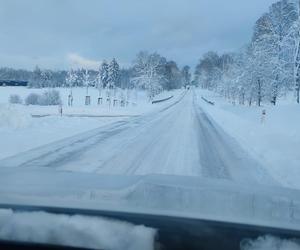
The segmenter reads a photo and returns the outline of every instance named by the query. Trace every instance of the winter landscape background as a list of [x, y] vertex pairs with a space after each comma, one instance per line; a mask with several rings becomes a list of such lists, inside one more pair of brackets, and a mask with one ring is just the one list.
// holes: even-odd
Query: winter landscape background
[[[189, 66], [179, 67], [176, 62], [168, 60], [157, 53], [140, 52], [133, 61], [132, 66], [121, 69], [116, 59], [105, 61], [96, 69], [80, 67], [72, 64], [70, 70], [48, 70], [38, 66], [32, 71], [22, 69], [0, 68], [0, 79], [27, 81], [29, 87], [1, 87], [0, 97], [1, 105], [0, 119], [2, 139], [2, 158], [81, 132], [112, 122], [143, 114], [153, 108], [151, 102], [154, 98], [161, 99], [172, 96], [175, 89], [184, 88], [190, 85], [195, 86], [200, 95], [216, 103], [214, 107], [207, 105], [203, 106], [215, 121], [239, 141], [253, 156], [257, 158], [281, 181], [287, 186], [299, 188], [298, 181], [299, 172], [298, 163], [300, 159], [297, 150], [299, 146], [299, 107], [300, 61], [299, 2], [283, 0], [272, 5], [269, 10], [256, 21], [251, 41], [239, 50], [219, 55], [215, 52], [208, 52], [201, 57], [194, 71]], [[91, 96], [91, 105], [85, 105], [85, 96]], [[59, 117], [59, 107], [61, 103], [64, 117]], [[73, 100], [72, 105], [68, 102], [71, 95]], [[262, 114], [263, 109], [267, 113], [264, 119]], [[28, 137], [35, 137], [34, 142]], [[97, 103], [101, 97], [101, 104]], [[45, 92], [49, 94], [45, 98]]]
[[[98, 207], [100, 202], [108, 206], [141, 209], [155, 209], [165, 212], [171, 207], [173, 213], [193, 214], [249, 222], [266, 223], [273, 226], [282, 225], [299, 229], [300, 149], [300, 0], [281, 0], [272, 4], [254, 24], [251, 39], [243, 46], [227, 52], [208, 51], [199, 55], [199, 60], [193, 65], [186, 65], [153, 51], [142, 51], [132, 58], [132, 63], [125, 65], [118, 60], [118, 54], [106, 59], [100, 58], [97, 64], [82, 60], [57, 70], [39, 64], [33, 70], [4, 67], [0, 68], [0, 193], [4, 199], [27, 203], [41, 201], [45, 204], [79, 204], [83, 201], [86, 206]], [[283, 250], [285, 244], [292, 244], [295, 250], [299, 246], [289, 242], [278, 243], [278, 239], [267, 237], [245, 246], [247, 250], [258, 249], [275, 242]], [[218, 197], [223, 205], [221, 212], [217, 202], [211, 198]], [[153, 240], [153, 231], [149, 230], [147, 240]], [[25, 82], [28, 86], [10, 86]], [[214, 187], [207, 193], [203, 192], [206, 187]], [[136, 228], [129, 226], [134, 236]], [[4, 211], [4, 218], [10, 212]]]

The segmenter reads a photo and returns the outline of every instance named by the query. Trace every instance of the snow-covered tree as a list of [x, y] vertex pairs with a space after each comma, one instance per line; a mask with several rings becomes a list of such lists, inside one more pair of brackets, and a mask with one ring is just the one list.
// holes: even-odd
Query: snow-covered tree
[[100, 73], [101, 81], [104, 89], [105, 88], [108, 86], [108, 76], [109, 66], [105, 60], [104, 60], [101, 65], [99, 72]]
[[53, 85], [52, 76], [52, 71], [48, 70], [42, 70], [41, 75], [41, 83], [43, 88], [48, 87], [55, 87], [54, 83]]
[[91, 85], [91, 81], [90, 74], [88, 70], [89, 69], [85, 69], [84, 71], [83, 69], [83, 84], [86, 88], [86, 96], [90, 95], [89, 94], [89, 88]]
[[294, 4], [294, 11], [295, 21], [291, 27], [285, 39], [285, 43], [287, 46], [285, 47], [286, 51], [286, 54], [289, 59], [291, 67], [292, 81], [295, 88], [296, 94], [296, 98], [298, 105], [300, 102], [300, 2], [299, 0], [295, 0], [290, 2]]
[[67, 74], [66, 81], [65, 79], [66, 85], [70, 90], [70, 94], [68, 95], [73, 96], [73, 92], [72, 91], [75, 84], [77, 80], [77, 75], [76, 71], [75, 71], [72, 69], [70, 69]]
[[41, 81], [42, 83], [42, 70], [37, 66], [36, 66], [33, 72], [32, 77], [29, 83], [29, 87], [33, 87], [40, 88], [42, 87]]
[[[120, 70], [119, 65], [117, 62], [115, 58], [110, 62], [108, 69], [108, 81], [107, 79], [108, 85], [108, 89], [110, 90], [114, 90], [114, 93], [116, 89], [116, 85], [118, 84]], [[115, 92], [114, 95], [116, 94]]]
[[103, 96], [102, 95], [102, 91], [104, 87], [104, 85], [102, 79], [102, 67], [100, 66], [97, 73], [95, 81], [95, 85], [99, 92], [99, 97]]
[[161, 91], [164, 78], [163, 74], [161, 73], [163, 58], [156, 53], [150, 54], [144, 51], [138, 54], [136, 59], [134, 63], [134, 67], [135, 75], [132, 79], [135, 85], [146, 90], [150, 101], [153, 97]]
[[218, 54], [214, 52], [209, 52], [205, 54], [204, 54], [199, 63], [196, 67], [195, 74], [196, 81], [198, 81], [198, 84], [204, 88], [206, 88], [212, 90], [216, 90], [217, 84], [219, 84], [220, 76], [220, 58]]
[[173, 89], [180, 88], [183, 84], [183, 79], [182, 74], [175, 61], [169, 61], [164, 64], [164, 75], [163, 88], [168, 90]]
[[275, 106], [277, 100], [280, 95], [286, 81], [286, 78], [289, 73], [287, 67], [288, 61], [286, 55], [286, 36], [288, 35], [289, 31], [296, 19], [294, 5], [291, 1], [283, 0], [276, 3], [272, 4], [268, 13], [264, 14], [256, 23], [254, 35], [253, 40], [262, 48], [263, 46], [264, 54], [268, 58], [269, 64], [272, 63], [272, 68], [268, 67], [269, 72], [267, 74], [265, 79], [267, 80], [269, 90], [268, 91], [268, 98]]
[[191, 78], [190, 67], [186, 65], [186, 66], [183, 67], [182, 72], [183, 85], [186, 87], [188, 84], [189, 86], [191, 82]]
[[276, 3], [272, 4], [268, 12], [264, 14], [257, 21], [254, 28], [254, 32], [252, 40], [247, 48], [236, 52], [232, 59], [225, 55], [219, 56], [215, 53], [211, 52], [205, 54], [196, 67], [195, 74], [195, 79], [201, 87], [216, 91], [229, 99], [234, 100], [238, 98], [240, 103], [244, 104], [247, 99], [250, 106], [255, 99], [259, 106], [264, 101], [270, 102], [275, 105], [279, 97], [291, 90], [294, 84], [297, 95], [297, 102], [300, 102], [300, 17], [300, 0], [281, 0]]

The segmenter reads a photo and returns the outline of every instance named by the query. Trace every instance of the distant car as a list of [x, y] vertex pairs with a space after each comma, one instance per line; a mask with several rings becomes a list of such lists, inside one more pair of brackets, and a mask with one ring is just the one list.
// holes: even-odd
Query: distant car
[[2, 87], [9, 86], [19, 86], [26, 87], [28, 84], [28, 82], [26, 81], [8, 80], [0, 80], [0, 86], [4, 86]]

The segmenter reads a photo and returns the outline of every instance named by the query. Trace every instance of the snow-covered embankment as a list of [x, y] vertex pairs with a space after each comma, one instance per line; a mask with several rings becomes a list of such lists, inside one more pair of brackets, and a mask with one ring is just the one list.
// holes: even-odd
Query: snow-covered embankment
[[[211, 92], [202, 90], [197, 90], [198, 101], [202, 107], [210, 116], [219, 125], [229, 134], [237, 140], [241, 145], [250, 155], [258, 160], [269, 172], [272, 176], [284, 186], [294, 188], [300, 189], [300, 155], [299, 151], [300, 147], [300, 106], [287, 100], [281, 103], [276, 106], [266, 105], [262, 107], [252, 106], [252, 107], [229, 104], [226, 100]], [[215, 106], [209, 105], [202, 100], [201, 95], [210, 100], [215, 102]], [[267, 111], [265, 117], [262, 117], [263, 110]]]

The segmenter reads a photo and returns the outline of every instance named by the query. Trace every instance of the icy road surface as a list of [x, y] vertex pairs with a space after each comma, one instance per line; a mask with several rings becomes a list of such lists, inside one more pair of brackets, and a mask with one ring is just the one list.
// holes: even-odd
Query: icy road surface
[[276, 184], [274, 180], [269, 176], [266, 170], [244, 152], [234, 139], [229, 136], [216, 124], [210, 118], [201, 108], [201, 105], [205, 105], [191, 89], [173, 103], [159, 111], [126, 121], [118, 122], [108, 126], [97, 129], [36, 149], [0, 161], [0, 167], [45, 168], [61, 171], [90, 172], [101, 174], [136, 175], [159, 174], [193, 176], [231, 180], [235, 182], [249, 183]]

